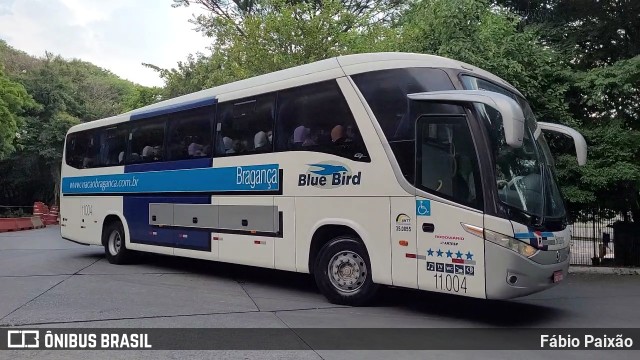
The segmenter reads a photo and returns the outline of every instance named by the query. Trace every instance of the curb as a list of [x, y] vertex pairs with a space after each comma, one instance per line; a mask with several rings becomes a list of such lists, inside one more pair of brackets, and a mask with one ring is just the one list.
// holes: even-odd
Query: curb
[[613, 267], [600, 267], [578, 266], [569, 266], [569, 273], [576, 274], [597, 274], [620, 275], [640, 275], [640, 268]]

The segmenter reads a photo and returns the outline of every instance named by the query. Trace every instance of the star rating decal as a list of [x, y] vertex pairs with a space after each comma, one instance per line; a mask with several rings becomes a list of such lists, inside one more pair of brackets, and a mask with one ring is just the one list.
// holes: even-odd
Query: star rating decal
[[[473, 260], [473, 253], [470, 251], [465, 252], [467, 253], [463, 253], [459, 250], [455, 252], [455, 253], [448, 249], [447, 248], [446, 252], [439, 248], [436, 250], [432, 249], [434, 248], [430, 248], [425, 252], [427, 252], [427, 256], [434, 257], [434, 256], [441, 257], [445, 257], [443, 256], [445, 253], [447, 258], [459, 259], [463, 259], [463, 256], [465, 256], [467, 261], [468, 260]], [[436, 255], [433, 254], [435, 253]]]

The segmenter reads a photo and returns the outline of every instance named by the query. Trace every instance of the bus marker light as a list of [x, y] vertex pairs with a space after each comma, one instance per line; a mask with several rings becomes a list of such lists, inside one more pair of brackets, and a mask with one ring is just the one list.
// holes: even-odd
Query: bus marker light
[[404, 240], [400, 240], [399, 243], [400, 246], [408, 246], [408, 241]]
[[409, 258], [416, 258], [416, 254], [406, 253], [406, 257]]
[[260, 245], [262, 244], [266, 244], [266, 241], [256, 240], [254, 240], [254, 244]]

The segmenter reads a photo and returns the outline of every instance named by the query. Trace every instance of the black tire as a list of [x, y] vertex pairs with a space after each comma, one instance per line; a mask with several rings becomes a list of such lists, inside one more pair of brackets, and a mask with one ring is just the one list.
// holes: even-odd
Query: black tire
[[[314, 268], [314, 277], [321, 292], [331, 303], [343, 305], [358, 306], [365, 305], [373, 300], [379, 288], [373, 281], [371, 275], [371, 267], [368, 254], [363, 244], [355, 239], [347, 236], [341, 236], [333, 239], [323, 246], [318, 255]], [[328, 273], [331, 261], [332, 273]]]
[[102, 241], [104, 245], [106, 257], [109, 263], [121, 265], [129, 263], [133, 257], [132, 251], [126, 248], [125, 234], [123, 226], [120, 221], [115, 221], [103, 228]]

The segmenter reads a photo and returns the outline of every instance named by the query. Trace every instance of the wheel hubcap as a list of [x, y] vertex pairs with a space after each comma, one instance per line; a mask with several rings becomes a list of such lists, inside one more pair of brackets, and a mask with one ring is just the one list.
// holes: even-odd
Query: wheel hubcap
[[361, 288], [366, 279], [367, 273], [366, 263], [362, 257], [356, 253], [351, 251], [343, 251], [334, 255], [329, 262], [328, 269], [329, 278], [333, 286], [337, 289], [343, 292], [354, 292]]
[[120, 252], [122, 244], [122, 239], [120, 233], [117, 231], [113, 231], [110, 235], [108, 241], [109, 251], [111, 255], [115, 256]]

